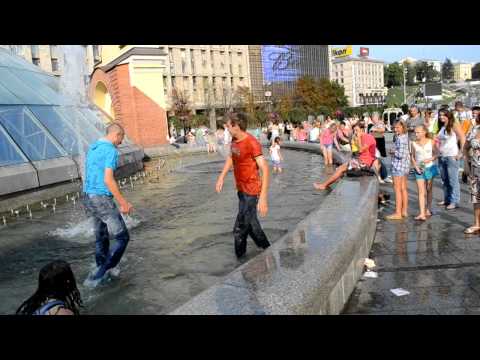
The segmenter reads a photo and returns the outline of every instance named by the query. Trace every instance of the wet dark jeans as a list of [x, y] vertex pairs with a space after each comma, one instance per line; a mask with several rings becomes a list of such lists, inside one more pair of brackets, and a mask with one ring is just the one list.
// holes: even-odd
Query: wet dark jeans
[[[102, 278], [107, 270], [115, 267], [119, 262], [126, 248], [129, 241], [129, 234], [124, 221], [112, 197], [101, 195], [92, 195], [84, 194], [84, 204], [87, 215], [93, 219], [95, 238], [96, 236], [96, 262], [98, 270], [92, 279], [96, 280]], [[110, 244], [109, 237], [110, 233], [116, 242], [110, 253]]]
[[248, 234], [252, 238], [256, 245], [264, 249], [270, 246], [270, 244], [263, 230], [262, 229], [257, 216], [257, 210], [258, 196], [253, 196], [242, 192], [238, 192], [239, 202], [239, 210], [233, 231], [235, 244], [235, 253], [238, 258], [242, 257], [246, 252]]

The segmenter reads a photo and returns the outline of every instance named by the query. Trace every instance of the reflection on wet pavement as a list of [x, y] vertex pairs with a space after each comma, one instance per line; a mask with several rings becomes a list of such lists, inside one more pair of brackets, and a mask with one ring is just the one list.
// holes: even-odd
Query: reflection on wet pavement
[[[459, 209], [448, 211], [435, 206], [437, 202], [443, 200], [443, 193], [440, 180], [437, 178], [434, 183], [434, 215], [425, 222], [415, 221], [412, 215], [418, 214], [417, 188], [414, 180], [410, 177], [408, 184], [410, 217], [406, 220], [389, 222], [384, 220], [385, 215], [394, 212], [394, 196], [392, 186], [388, 184], [381, 185], [380, 189], [391, 194], [391, 201], [379, 214], [380, 221], [377, 226], [377, 232], [371, 250], [370, 257], [377, 263], [378, 279], [361, 278], [344, 309], [344, 314], [370, 314], [374, 315], [387, 314], [396, 315], [407, 314], [480, 314], [480, 237], [476, 235], [466, 235], [462, 232], [473, 222], [472, 207], [469, 200], [467, 185], [462, 184], [462, 200]], [[394, 288], [402, 288], [409, 291], [410, 295], [398, 297], [389, 291]]]

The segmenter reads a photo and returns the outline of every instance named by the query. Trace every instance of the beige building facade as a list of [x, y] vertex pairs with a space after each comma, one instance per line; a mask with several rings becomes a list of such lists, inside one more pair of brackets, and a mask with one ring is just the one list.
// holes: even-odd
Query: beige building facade
[[468, 63], [454, 63], [454, 78], [452, 78], [456, 81], [463, 81], [467, 80], [472, 79], [472, 64]]
[[384, 85], [384, 61], [364, 57], [347, 57], [332, 60], [331, 73], [331, 80], [336, 82], [344, 87], [346, 96], [348, 97], [349, 105], [354, 107], [363, 105], [376, 104], [381, 104], [383, 97], [387, 95], [387, 90]]
[[248, 54], [248, 45], [163, 45], [165, 51], [168, 55], [168, 65], [163, 76], [163, 86], [166, 98], [167, 108], [171, 106], [171, 97], [174, 89], [181, 91], [188, 100], [194, 112], [203, 112], [214, 107], [226, 109], [233, 107], [238, 103], [237, 91], [239, 87], [246, 87], [251, 88]]

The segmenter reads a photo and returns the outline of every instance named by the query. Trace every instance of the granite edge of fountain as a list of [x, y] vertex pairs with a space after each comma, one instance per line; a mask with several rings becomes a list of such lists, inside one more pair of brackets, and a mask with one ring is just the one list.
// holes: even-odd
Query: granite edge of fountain
[[[312, 212], [291, 231], [275, 242], [271, 247], [239, 267], [225, 277], [218, 283], [208, 288], [170, 313], [172, 315], [240, 315], [280, 314], [289, 315], [312, 314], [340, 314], [362, 273], [365, 259], [368, 255], [374, 238], [376, 227], [378, 183], [374, 177], [364, 177], [351, 180], [342, 180], [317, 209]], [[320, 152], [319, 144], [284, 144], [283, 148]], [[298, 245], [302, 235], [311, 238], [306, 245]], [[337, 163], [345, 160], [344, 154], [333, 154]]]

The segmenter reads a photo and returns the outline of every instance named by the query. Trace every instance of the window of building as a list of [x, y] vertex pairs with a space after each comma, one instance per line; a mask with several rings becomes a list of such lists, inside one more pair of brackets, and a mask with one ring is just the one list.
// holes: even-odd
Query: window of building
[[171, 86], [172, 88], [176, 88], [176, 79], [173, 75], [171, 78]]
[[163, 85], [164, 95], [167, 95], [167, 76], [163, 76]]
[[53, 58], [57, 59], [58, 58], [57, 45], [50, 45], [50, 57]]
[[173, 50], [172, 48], [168, 48], [169, 60], [170, 66], [170, 70], [171, 74], [174, 74], [175, 72], [174, 62], [173, 55]]
[[238, 72], [240, 77], [243, 76], [242, 71], [242, 64], [238, 64]]
[[343, 85], [344, 82], [344, 79], [342, 78], [341, 77], [340, 81]]
[[230, 86], [233, 91], [234, 85], [233, 76], [232, 78], [231, 76], [230, 81]]
[[196, 92], [197, 90], [197, 83], [195, 75], [193, 78], [192, 76], [193, 91]]
[[203, 67], [205, 68], [207, 64], [207, 59], [206, 50], [201, 50], [202, 66]]
[[186, 51], [185, 49], [181, 49], [181, 59], [182, 73], [186, 73]]
[[58, 63], [58, 59], [54, 58], [51, 59], [52, 72], [57, 72], [59, 70]]
[[215, 69], [214, 56], [214, 52], [212, 49], [210, 52], [211, 67], [213, 71]]
[[39, 45], [31, 45], [32, 61], [32, 63], [38, 66], [40, 65], [40, 60]]
[[190, 53], [191, 70], [192, 73], [195, 73], [195, 63], [194, 50], [192, 49], [191, 48]]

